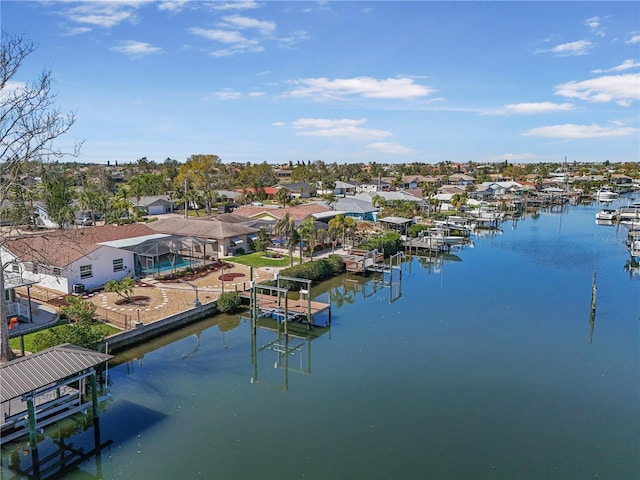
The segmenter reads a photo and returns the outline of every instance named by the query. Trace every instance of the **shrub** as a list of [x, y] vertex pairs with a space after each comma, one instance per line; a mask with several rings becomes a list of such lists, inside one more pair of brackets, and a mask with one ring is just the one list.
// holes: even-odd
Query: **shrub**
[[39, 351], [61, 344], [68, 343], [87, 348], [95, 348], [96, 344], [103, 341], [106, 337], [109, 331], [101, 324], [90, 320], [81, 320], [73, 324], [67, 324], [55, 327], [36, 333], [33, 340], [34, 347]]
[[217, 301], [217, 309], [221, 312], [225, 313], [232, 312], [236, 311], [240, 306], [242, 301], [239, 292], [226, 292], [221, 294]]
[[382, 251], [386, 257], [399, 252], [401, 245], [401, 235], [397, 232], [389, 231], [372, 237], [359, 247], [369, 250], [377, 249]]
[[61, 309], [63, 314], [72, 320], [80, 322], [83, 321], [92, 321], [96, 310], [97, 306], [91, 302], [85, 301], [80, 297], [70, 296], [66, 298], [68, 305], [62, 307]]
[[[330, 255], [329, 257], [316, 260], [297, 265], [280, 271], [282, 275], [291, 277], [316, 281], [336, 275], [345, 271], [345, 264], [340, 255]], [[303, 284], [282, 280], [279, 285], [290, 290], [299, 290]]]

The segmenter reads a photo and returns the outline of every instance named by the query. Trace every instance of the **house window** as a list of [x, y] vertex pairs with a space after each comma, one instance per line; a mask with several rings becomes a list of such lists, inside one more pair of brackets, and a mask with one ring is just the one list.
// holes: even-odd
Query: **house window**
[[84, 266], [80, 266], [80, 278], [82, 279], [92, 277], [92, 266], [90, 265], [82, 265]]
[[113, 262], [113, 272], [122, 271], [124, 268], [124, 263], [122, 258], [118, 259], [114, 259]]
[[60, 276], [62, 272], [60, 267], [53, 267], [52, 270], [53, 275]]
[[17, 262], [13, 261], [11, 265], [12, 265], [12, 272], [15, 273], [20, 273], [20, 266]]
[[36, 274], [38, 273], [38, 264], [35, 262], [28, 262], [26, 263], [25, 264], [25, 269], [28, 273], [29, 272]]

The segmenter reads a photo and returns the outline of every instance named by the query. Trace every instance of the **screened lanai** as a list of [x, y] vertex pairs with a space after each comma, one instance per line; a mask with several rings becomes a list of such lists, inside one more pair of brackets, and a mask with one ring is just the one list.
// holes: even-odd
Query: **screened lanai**
[[138, 237], [103, 243], [106, 245], [127, 250], [134, 253], [135, 275], [139, 277], [154, 276], [174, 272], [179, 269], [203, 266], [216, 260], [217, 241], [213, 239], [202, 240], [197, 238], [178, 235], [156, 234], [142, 237]]

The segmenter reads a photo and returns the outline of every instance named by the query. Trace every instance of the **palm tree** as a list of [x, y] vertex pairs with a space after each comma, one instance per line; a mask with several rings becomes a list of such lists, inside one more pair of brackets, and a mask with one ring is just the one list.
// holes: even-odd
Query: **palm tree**
[[299, 236], [297, 233], [294, 219], [290, 215], [288, 212], [274, 224], [272, 231], [275, 235], [284, 236], [287, 240], [286, 245], [289, 251], [290, 261], [290, 266], [293, 266], [293, 249], [299, 240]]
[[316, 243], [315, 219], [312, 217], [308, 217], [299, 225], [298, 231], [300, 239], [305, 241], [310, 255], [310, 260], [313, 260], [313, 254]]
[[285, 207], [289, 204], [291, 203], [291, 196], [289, 192], [286, 188], [279, 188], [275, 196], [275, 201], [283, 207]]
[[113, 197], [110, 204], [110, 208], [112, 216], [117, 224], [121, 224], [123, 213], [129, 214], [133, 209], [134, 205], [129, 199], [126, 191], [121, 190], [117, 195]]

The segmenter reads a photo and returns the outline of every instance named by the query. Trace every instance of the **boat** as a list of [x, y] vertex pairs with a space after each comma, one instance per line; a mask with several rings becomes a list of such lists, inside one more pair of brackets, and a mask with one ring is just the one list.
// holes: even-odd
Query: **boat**
[[617, 210], [604, 208], [595, 214], [596, 221], [612, 221], [616, 219], [617, 215]]
[[618, 193], [614, 192], [610, 187], [602, 187], [596, 191], [595, 195], [595, 199], [599, 201], [612, 201], [618, 198]]

